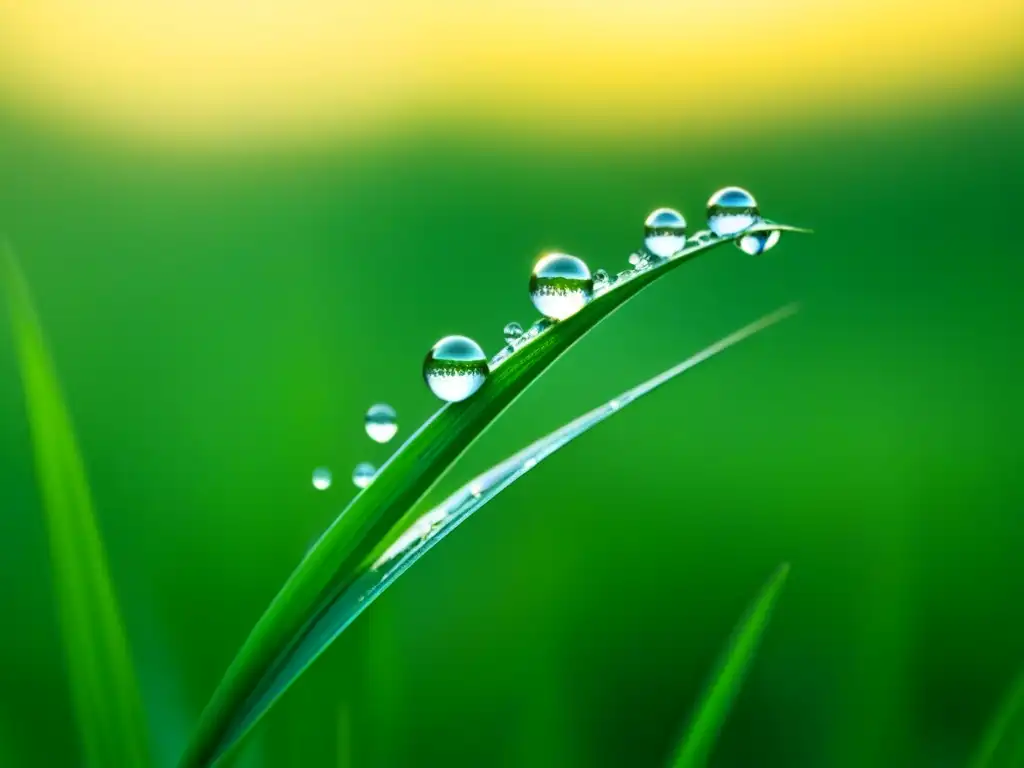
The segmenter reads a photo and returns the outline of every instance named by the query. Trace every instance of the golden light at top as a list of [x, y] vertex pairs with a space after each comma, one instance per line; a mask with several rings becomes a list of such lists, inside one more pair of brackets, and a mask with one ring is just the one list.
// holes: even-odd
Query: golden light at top
[[856, 0], [704, 3], [658, 0], [624, 2], [565, 0], [376, 0], [370, 3], [333, 0], [35, 0], [0, 4], [0, 100], [28, 108], [154, 138], [196, 140], [287, 137], [364, 129], [411, 115], [465, 114], [577, 134], [663, 132], [699, 125], [707, 111], [717, 120], [781, 107], [880, 101], [963, 88], [1007, 74], [1024, 59], [1024, 4], [1016, 0], [981, 0], [971, 3], [942, 0]]

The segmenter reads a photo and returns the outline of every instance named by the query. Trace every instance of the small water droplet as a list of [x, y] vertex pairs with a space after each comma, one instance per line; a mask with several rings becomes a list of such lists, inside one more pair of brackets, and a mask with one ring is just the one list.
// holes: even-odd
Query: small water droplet
[[599, 269], [594, 273], [593, 278], [595, 285], [599, 283], [606, 283], [610, 281], [609, 275], [607, 271], [603, 269]]
[[453, 335], [440, 339], [432, 348], [424, 360], [423, 375], [428, 386], [437, 397], [448, 402], [459, 402], [471, 396], [483, 385], [489, 373], [487, 360], [481, 347], [473, 340], [465, 336]]
[[639, 266], [644, 260], [642, 255], [638, 253], [631, 253], [628, 259], [629, 264], [635, 267]]
[[620, 403], [618, 399], [614, 399], [609, 402], [609, 405], [612, 410], [616, 410], [620, 407]]
[[759, 255], [773, 248], [779, 241], [782, 233], [778, 230], [769, 230], [750, 233], [740, 238], [737, 242], [737, 246], [746, 253], [750, 255]]
[[510, 322], [504, 326], [503, 332], [506, 342], [510, 344], [515, 340], [522, 336], [524, 332], [522, 326], [516, 322]]
[[353, 484], [360, 489], [366, 488], [373, 480], [377, 471], [374, 465], [367, 462], [362, 462], [357, 464], [353, 471], [352, 478]]
[[559, 253], [553, 253], [543, 256], [535, 267], [531, 276], [529, 287], [531, 299], [539, 311], [546, 317], [561, 320], [567, 319], [577, 312], [590, 301], [593, 295], [593, 280], [587, 265], [577, 257]]
[[716, 235], [721, 236], [733, 235], [746, 229], [756, 223], [760, 216], [757, 204], [753, 196], [747, 191], [738, 187], [726, 187], [714, 193], [708, 201], [707, 208], [708, 226]]
[[386, 443], [392, 439], [398, 430], [396, 411], [389, 404], [379, 403], [370, 407], [365, 416], [365, 429], [370, 438], [380, 444]]
[[329, 469], [325, 467], [317, 467], [312, 474], [312, 483], [314, 488], [321, 491], [326, 490], [331, 486], [332, 480], [332, 475]]
[[528, 471], [529, 470], [536, 466], [537, 462], [537, 458], [531, 457], [524, 462], [524, 469]]
[[659, 258], [668, 258], [685, 247], [686, 239], [686, 223], [682, 214], [672, 208], [659, 208], [652, 212], [644, 222], [644, 245], [649, 253]]
[[474, 498], [479, 498], [482, 493], [482, 489], [480, 485], [475, 483], [470, 487], [470, 491]]

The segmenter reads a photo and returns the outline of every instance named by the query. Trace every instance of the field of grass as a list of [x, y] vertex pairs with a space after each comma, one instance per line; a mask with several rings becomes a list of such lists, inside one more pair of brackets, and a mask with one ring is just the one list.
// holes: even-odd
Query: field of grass
[[[0, 124], [0, 232], [13, 242], [20, 266], [3, 274], [10, 332], [0, 334], [0, 486], [6, 490], [0, 524], [0, 607], [13, 629], [0, 635], [0, 765], [168, 765], [200, 765], [238, 722], [205, 707], [254, 626], [315, 541], [356, 495], [346, 478], [358, 460], [381, 464], [437, 407], [419, 375], [423, 354], [442, 334], [465, 333], [496, 352], [505, 322], [536, 317], [525, 290], [532, 261], [546, 248], [578, 254], [594, 269], [624, 270], [648, 210], [671, 204], [700, 229], [707, 195], [728, 183], [751, 188], [768, 217], [814, 228], [757, 258], [723, 246], [679, 267], [588, 334], [513, 404], [447, 475], [414, 462], [397, 474], [420, 477], [414, 489], [371, 484], [366, 516], [346, 518], [369, 539], [337, 537], [311, 557], [320, 574], [253, 668], [237, 667], [252, 684], [223, 699], [234, 716], [344, 566], [364, 563], [422, 492], [433, 505], [512, 452], [772, 309], [799, 299], [800, 314], [646, 398], [517, 481], [388, 590], [284, 694], [225, 763], [241, 766], [695, 766], [835, 766], [1019, 766], [1024, 738], [1019, 673], [1024, 661], [1024, 483], [1019, 476], [1024, 271], [1012, 229], [1024, 200], [1024, 100], [1011, 89], [902, 116], [816, 122], [619, 147], [528, 140], [436, 125], [366, 143], [259, 156], [171, 156], [96, 141], [6, 116]], [[399, 437], [382, 448], [361, 430], [366, 406], [385, 400], [398, 409]], [[472, 400], [436, 428], [457, 441], [442, 458], [454, 458], [493, 416], [472, 417]], [[315, 492], [309, 474], [321, 464], [334, 470], [334, 486]], [[749, 602], [770, 573], [778, 575], [752, 609]]]

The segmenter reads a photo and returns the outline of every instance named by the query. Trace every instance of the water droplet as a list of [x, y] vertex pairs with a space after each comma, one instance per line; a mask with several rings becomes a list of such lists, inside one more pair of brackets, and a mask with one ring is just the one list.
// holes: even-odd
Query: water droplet
[[628, 258], [629, 264], [635, 267], [641, 265], [644, 260], [643, 256], [638, 253], [632, 253]]
[[376, 468], [371, 464], [367, 462], [362, 462], [357, 464], [353, 471], [352, 478], [353, 484], [358, 488], [363, 489], [370, 485], [376, 474]]
[[659, 208], [652, 212], [645, 221], [644, 228], [644, 244], [649, 253], [660, 258], [668, 258], [685, 247], [686, 239], [686, 223], [682, 214], [671, 208]]
[[529, 457], [524, 463], [524, 470], [530, 470], [537, 465], [537, 459], [533, 457]]
[[370, 407], [365, 416], [365, 429], [370, 438], [379, 443], [386, 443], [392, 439], [398, 430], [396, 411], [389, 404], [380, 403]]
[[503, 332], [506, 342], [510, 344], [515, 340], [522, 336], [524, 332], [522, 326], [516, 322], [510, 322], [504, 326]]
[[487, 361], [482, 348], [473, 340], [465, 336], [453, 335], [440, 339], [432, 348], [424, 360], [423, 375], [428, 386], [437, 397], [448, 402], [459, 402], [471, 396], [484, 384], [489, 372]]
[[781, 232], [777, 230], [755, 232], [745, 235], [737, 241], [737, 246], [746, 253], [750, 255], [759, 255], [773, 248], [779, 241], [781, 237]]
[[529, 284], [531, 299], [539, 311], [548, 318], [564, 320], [577, 312], [591, 300], [593, 293], [593, 280], [587, 265], [581, 260], [568, 254], [553, 253], [542, 257], [533, 270]]
[[607, 271], [603, 269], [599, 269], [594, 273], [593, 278], [595, 285], [599, 283], [607, 283], [611, 280]]
[[331, 486], [332, 480], [332, 475], [329, 469], [325, 467], [318, 467], [313, 471], [312, 478], [312, 483], [314, 488], [321, 491], [326, 490]]
[[725, 236], [735, 234], [744, 230], [756, 223], [759, 218], [759, 211], [756, 201], [748, 191], [738, 187], [727, 187], [716, 192], [709, 200], [707, 206], [708, 226], [717, 236]]

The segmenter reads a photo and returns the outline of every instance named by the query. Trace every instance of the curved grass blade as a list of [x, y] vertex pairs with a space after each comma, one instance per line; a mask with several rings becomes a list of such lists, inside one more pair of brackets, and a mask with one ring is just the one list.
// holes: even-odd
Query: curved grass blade
[[0, 270], [8, 301], [19, 366], [23, 380], [27, 415], [30, 425], [38, 480], [47, 523], [55, 594], [76, 715], [85, 765], [97, 768], [146, 766], [150, 761], [144, 714], [115, 593], [110, 579], [104, 548], [94, 515], [90, 491], [72, 427], [27, 285], [9, 247], [4, 243], [0, 257]]
[[1018, 676], [990, 723], [976, 754], [970, 764], [970, 768], [1019, 768], [1024, 765], [1024, 670]]
[[740, 624], [697, 708], [672, 764], [673, 768], [704, 768], [733, 701], [738, 693], [768, 621], [772, 609], [789, 573], [789, 564], [784, 564], [777, 569], [744, 619]]
[[647, 286], [693, 258], [753, 231], [807, 231], [786, 225], [766, 221], [737, 235], [702, 241], [646, 269], [621, 276], [612, 289], [603, 292], [569, 319], [552, 324], [537, 323], [512, 355], [492, 361], [493, 373], [475, 395], [464, 401], [444, 405], [404, 443], [378, 473], [374, 481], [351, 501], [299, 564], [264, 613], [237, 654], [202, 715], [197, 730], [181, 762], [182, 768], [209, 765], [254, 725], [290, 683], [291, 674], [281, 672], [306, 666], [295, 654], [304, 644], [304, 636], [317, 627], [358, 576], [362, 563], [379, 546], [389, 546], [397, 524], [501, 413], [566, 351], [596, 325]]
[[308, 667], [360, 614], [418, 560], [476, 511], [555, 452], [616, 413], [680, 375], [745, 339], [797, 312], [797, 305], [787, 305], [732, 333], [686, 360], [579, 417], [557, 430], [531, 444], [464, 485], [428, 512], [414, 519], [411, 512], [398, 526], [402, 534], [386, 539], [395, 543], [371, 554], [351, 584], [306, 634], [291, 656], [293, 662], [281, 669], [282, 691]]

